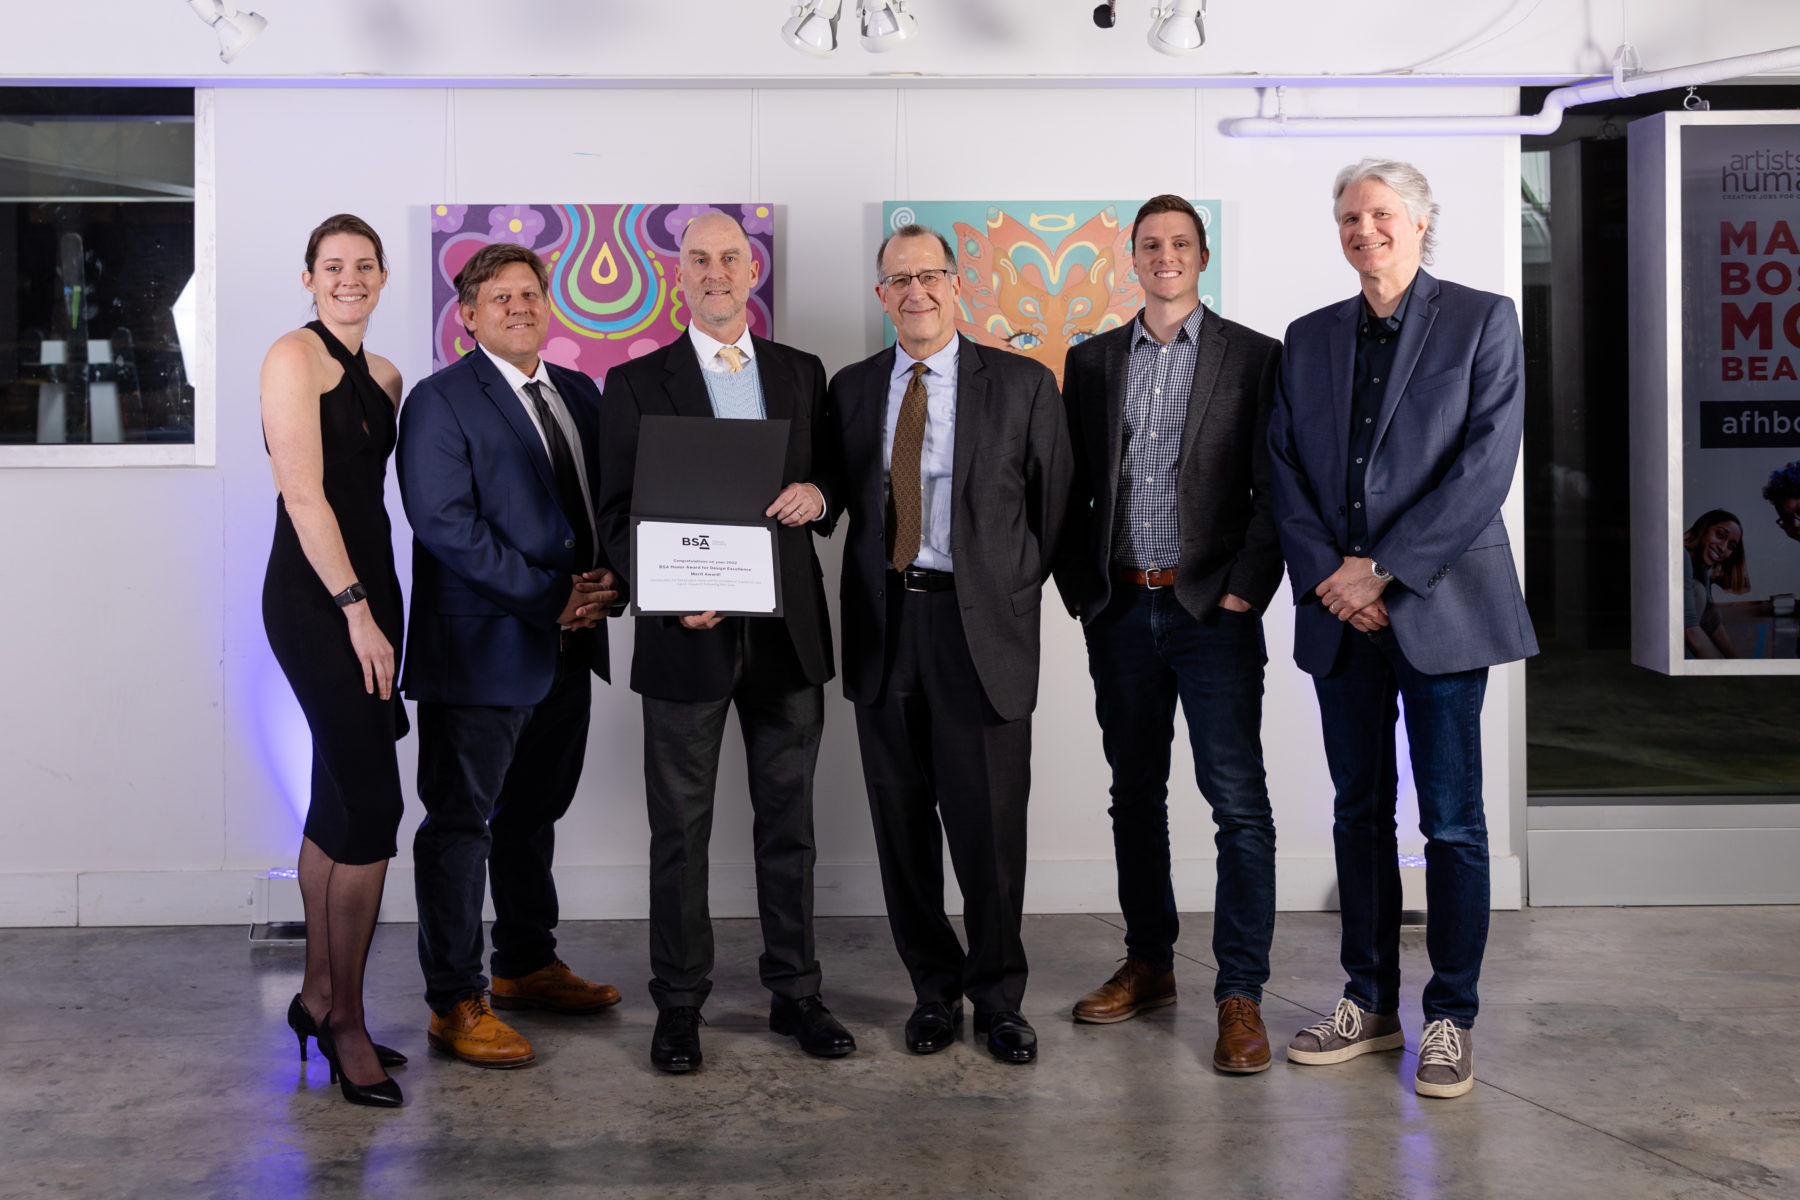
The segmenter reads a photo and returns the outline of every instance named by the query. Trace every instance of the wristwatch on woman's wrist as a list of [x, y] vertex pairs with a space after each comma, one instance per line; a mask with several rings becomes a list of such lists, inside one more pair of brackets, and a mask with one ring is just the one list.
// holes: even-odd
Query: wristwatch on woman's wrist
[[359, 582], [352, 582], [348, 587], [333, 597], [334, 601], [338, 607], [345, 608], [367, 599], [367, 593], [365, 587]]

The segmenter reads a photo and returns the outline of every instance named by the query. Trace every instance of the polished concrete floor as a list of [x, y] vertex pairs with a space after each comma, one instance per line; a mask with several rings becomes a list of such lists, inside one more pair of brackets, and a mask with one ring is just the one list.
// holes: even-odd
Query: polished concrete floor
[[[248, 947], [243, 928], [0, 930], [0, 1194], [7, 1197], [746, 1197], [1061, 1197], [1500, 1198], [1800, 1197], [1800, 909], [1551, 909], [1494, 914], [1477, 1041], [1478, 1088], [1458, 1101], [1424, 1101], [1411, 1092], [1411, 1051], [1321, 1069], [1277, 1064], [1250, 1078], [1213, 1073], [1209, 917], [1187, 918], [1178, 970], [1183, 1002], [1115, 1027], [1074, 1026], [1067, 1004], [1106, 976], [1121, 950], [1116, 917], [1029, 917], [1025, 936], [1035, 966], [1025, 1008], [1043, 1039], [1037, 1065], [1001, 1066], [968, 1040], [932, 1058], [907, 1055], [900, 1038], [909, 992], [881, 920], [822, 919], [817, 932], [828, 1001], [860, 1040], [854, 1056], [816, 1061], [767, 1031], [753, 922], [720, 922], [720, 961], [699, 1074], [671, 1078], [651, 1068], [643, 922], [572, 923], [562, 930], [563, 955], [582, 972], [621, 984], [626, 1002], [597, 1017], [519, 1016], [540, 1057], [531, 1069], [485, 1073], [427, 1051], [411, 926], [382, 926], [371, 967], [370, 1005], [376, 1036], [413, 1056], [396, 1074], [409, 1101], [399, 1112], [345, 1105], [317, 1057], [301, 1065], [282, 1017], [300, 975], [296, 950]], [[1281, 914], [1265, 1016], [1279, 1039], [1329, 1010], [1339, 989], [1334, 914]], [[1408, 934], [1405, 1021], [1409, 1047], [1417, 1046], [1423, 939]]]

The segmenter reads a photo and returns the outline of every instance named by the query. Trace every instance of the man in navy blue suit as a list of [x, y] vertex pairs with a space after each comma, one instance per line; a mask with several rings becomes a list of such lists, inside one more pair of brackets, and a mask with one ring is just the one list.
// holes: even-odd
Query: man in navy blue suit
[[618, 1003], [618, 989], [579, 978], [556, 955], [557, 897], [552, 872], [554, 825], [571, 803], [581, 769], [589, 722], [590, 672], [608, 678], [608, 648], [602, 621], [618, 593], [599, 542], [595, 506], [599, 391], [589, 378], [541, 360], [549, 313], [545, 267], [533, 251], [500, 242], [477, 251], [456, 279], [461, 320], [479, 347], [416, 386], [402, 408], [396, 461], [403, 501], [414, 535], [412, 603], [403, 689], [418, 705], [420, 748], [418, 792], [428, 814], [414, 841], [420, 960], [425, 974], [431, 1046], [483, 1067], [515, 1067], [534, 1061], [529, 1042], [491, 1012], [481, 969], [484, 875], [490, 875], [494, 907], [492, 1005], [586, 1014]]
[[1464, 1095], [1474, 1084], [1472, 1033], [1489, 910], [1488, 846], [1482, 795], [1480, 716], [1489, 666], [1531, 656], [1537, 648], [1500, 512], [1519, 458], [1524, 406], [1523, 345], [1510, 300], [1436, 279], [1420, 267], [1431, 260], [1437, 211], [1426, 177], [1409, 164], [1367, 159], [1339, 173], [1333, 193], [1342, 252], [1359, 275], [1362, 294], [1302, 317], [1287, 330], [1270, 436], [1274, 509], [1296, 600], [1295, 659], [1314, 679], [1335, 795], [1334, 834], [1342, 925], [1341, 960], [1349, 979], [1333, 1016], [1297, 1034], [1287, 1049], [1289, 1061], [1319, 1066], [1405, 1045], [1398, 1016], [1400, 888], [1395, 827], [1397, 697], [1402, 697], [1426, 849], [1427, 947], [1434, 974], [1426, 987], [1415, 1091], [1431, 1098]]

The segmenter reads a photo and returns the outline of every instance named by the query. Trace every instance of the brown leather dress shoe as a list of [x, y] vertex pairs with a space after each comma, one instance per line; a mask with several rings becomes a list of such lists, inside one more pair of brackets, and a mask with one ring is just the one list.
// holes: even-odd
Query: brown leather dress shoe
[[1140, 960], [1128, 957], [1108, 981], [1076, 1002], [1073, 1009], [1074, 1020], [1085, 1023], [1114, 1023], [1126, 1020], [1146, 1009], [1173, 1004], [1177, 998], [1173, 971], [1156, 972]]
[[510, 1010], [536, 1008], [563, 1014], [589, 1014], [617, 1004], [621, 998], [618, 989], [610, 984], [593, 983], [578, 976], [559, 959], [538, 970], [517, 979], [492, 978], [490, 988], [493, 1008]]
[[432, 1047], [480, 1067], [493, 1068], [509, 1068], [523, 1066], [534, 1061], [535, 1055], [530, 1042], [494, 1015], [483, 996], [475, 995], [462, 1000], [445, 1016], [431, 1015], [427, 1039]]
[[1218, 1003], [1218, 1036], [1213, 1059], [1214, 1067], [1224, 1073], [1249, 1074], [1268, 1070], [1273, 1060], [1267, 1033], [1257, 1002], [1240, 995], [1233, 995]]

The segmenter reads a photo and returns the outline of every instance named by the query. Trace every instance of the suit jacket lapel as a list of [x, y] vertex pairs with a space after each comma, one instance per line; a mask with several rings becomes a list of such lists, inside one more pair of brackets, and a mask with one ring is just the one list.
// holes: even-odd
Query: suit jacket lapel
[[786, 357], [776, 344], [753, 336], [755, 355], [753, 363], [757, 372], [766, 418], [793, 420], [798, 396], [797, 382]]
[[485, 393], [517, 436], [550, 497], [558, 495], [554, 476], [542, 436], [525, 411], [523, 403], [485, 352], [472, 350], [466, 357]]
[[885, 422], [890, 384], [897, 354], [896, 348], [889, 346], [869, 360], [869, 368], [859, 400], [860, 411], [845, 414], [846, 459], [853, 460], [861, 447], [871, 468], [860, 473], [867, 482], [869, 507], [872, 521], [882, 519], [888, 463], [884, 457]]
[[989, 406], [985, 403], [987, 388], [981, 350], [975, 342], [964, 337], [958, 349], [958, 372], [953, 439], [952, 487], [952, 527], [954, 532], [956, 513], [964, 510], [964, 498], [972, 472], [981, 421], [985, 421]]
[[1198, 339], [1196, 363], [1185, 416], [1177, 473], [1186, 461], [1201, 426], [1221, 368], [1225, 352], [1225, 340], [1218, 319], [1210, 314], [1202, 319]]
[[1438, 281], [1421, 269], [1418, 274], [1401, 327], [1393, 367], [1384, 392], [1371, 447], [1372, 451], [1379, 449], [1395, 412], [1420, 358], [1437, 314]]
[[1110, 542], [1113, 510], [1120, 476], [1123, 442], [1124, 410], [1128, 380], [1130, 351], [1136, 336], [1136, 319], [1125, 327], [1124, 336], [1114, 338], [1104, 359], [1104, 377], [1106, 416], [1106, 479], [1091, 481], [1095, 495], [1106, 499], [1105, 507], [1099, 514], [1105, 523], [1101, 536]]
[[574, 373], [555, 364], [547, 364], [547, 371], [574, 423], [581, 442], [582, 460], [591, 474], [597, 461], [598, 445], [597, 413], [592, 410], [590, 405], [575, 401], [573, 386], [565, 383], [563, 378]]
[[1331, 334], [1330, 348], [1329, 417], [1333, 424], [1336, 452], [1329, 466], [1331, 471], [1328, 496], [1337, 498], [1325, 502], [1334, 505], [1342, 503], [1347, 485], [1346, 475], [1349, 455], [1349, 428], [1352, 417], [1356, 340], [1363, 300], [1360, 293], [1339, 307]]
[[690, 337], [685, 333], [666, 348], [664, 387], [671, 411], [677, 415], [699, 417], [710, 417], [714, 415], [710, 398]]

